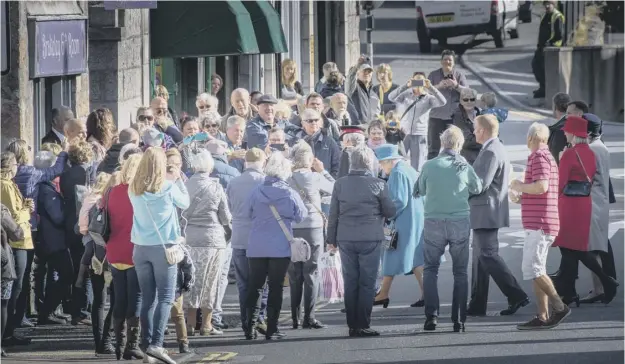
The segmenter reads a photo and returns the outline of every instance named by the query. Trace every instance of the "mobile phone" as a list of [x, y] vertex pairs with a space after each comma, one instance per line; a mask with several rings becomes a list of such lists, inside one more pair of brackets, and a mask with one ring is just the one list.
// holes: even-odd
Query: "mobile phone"
[[424, 80], [422, 79], [418, 79], [420, 80], [412, 80], [411, 83], [411, 87], [420, 87], [424, 86]]
[[273, 150], [280, 151], [285, 151], [285, 144], [270, 144], [270, 148]]

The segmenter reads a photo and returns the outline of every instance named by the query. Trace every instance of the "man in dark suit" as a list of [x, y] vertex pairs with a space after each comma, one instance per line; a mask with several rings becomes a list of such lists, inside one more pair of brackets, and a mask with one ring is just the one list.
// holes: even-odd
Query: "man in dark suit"
[[477, 316], [486, 315], [488, 296], [489, 276], [491, 276], [504, 295], [508, 298], [509, 307], [501, 312], [501, 315], [512, 315], [520, 308], [529, 304], [529, 299], [499, 254], [498, 229], [509, 226], [509, 207], [508, 194], [509, 176], [511, 167], [507, 159], [505, 148], [498, 138], [499, 130], [499, 123], [494, 115], [483, 115], [476, 118], [474, 122], [474, 132], [477, 142], [483, 146], [473, 165], [474, 170], [482, 182], [483, 188], [480, 194], [471, 196], [469, 200], [471, 227], [473, 231], [473, 267], [471, 300], [466, 314]]
[[42, 138], [41, 143], [43, 144], [48, 143], [52, 143], [61, 145], [65, 139], [64, 128], [66, 121], [74, 118], [74, 114], [72, 110], [68, 107], [64, 106], [60, 106], [59, 108], [54, 108], [52, 111], [52, 127], [50, 131]]

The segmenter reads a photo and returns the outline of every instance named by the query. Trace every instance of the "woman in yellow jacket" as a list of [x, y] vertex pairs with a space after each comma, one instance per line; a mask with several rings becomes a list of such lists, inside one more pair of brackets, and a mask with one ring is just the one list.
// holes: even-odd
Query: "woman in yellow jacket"
[[[4, 345], [21, 345], [30, 343], [30, 339], [14, 336], [14, 328], [21, 322], [23, 317], [15, 317], [15, 308], [19, 305], [26, 305], [25, 295], [20, 295], [23, 286], [24, 280], [31, 278], [25, 275], [28, 251], [34, 249], [31, 232], [30, 221], [30, 214], [34, 207], [34, 202], [30, 199], [24, 199], [13, 179], [17, 171], [17, 164], [15, 156], [12, 152], [3, 152], [0, 156], [0, 199], [7, 208], [18, 226], [21, 227], [24, 233], [24, 239], [17, 241], [11, 241], [10, 245], [13, 251], [17, 279], [13, 283], [12, 290], [7, 309], [8, 314], [6, 327], [3, 340]], [[18, 302], [19, 296], [21, 296], [24, 302]]]

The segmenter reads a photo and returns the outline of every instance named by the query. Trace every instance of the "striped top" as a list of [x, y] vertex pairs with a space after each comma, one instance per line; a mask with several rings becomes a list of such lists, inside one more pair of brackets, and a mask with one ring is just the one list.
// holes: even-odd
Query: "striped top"
[[523, 193], [521, 199], [522, 222], [524, 229], [531, 230], [541, 230], [546, 234], [556, 237], [560, 229], [558, 210], [558, 167], [547, 146], [545, 145], [528, 156], [524, 184], [530, 184], [542, 180], [549, 180], [548, 192], [539, 195]]

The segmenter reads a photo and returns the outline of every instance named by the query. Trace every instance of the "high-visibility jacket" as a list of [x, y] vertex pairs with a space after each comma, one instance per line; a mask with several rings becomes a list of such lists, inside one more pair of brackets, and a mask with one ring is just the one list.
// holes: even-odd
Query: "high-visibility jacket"
[[[545, 13], [541, 19], [541, 25], [543, 25], [543, 21], [545, 21], [545, 17], [549, 15], [550, 16], [549, 20], [550, 30], [549, 36], [545, 42], [541, 45], [541, 39], [544, 39], [544, 35], [539, 34], [539, 47], [544, 46], [549, 46], [549, 45], [558, 47], [562, 46], [563, 36], [563, 29], [556, 29], [556, 23], [559, 19], [562, 27], [565, 21], [565, 17], [561, 12], [556, 9], [555, 8], [551, 14]], [[554, 39], [559, 32], [560, 39], [554, 40]], [[541, 26], [540, 32], [545, 29]]]

